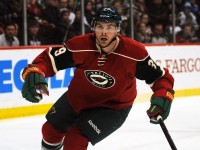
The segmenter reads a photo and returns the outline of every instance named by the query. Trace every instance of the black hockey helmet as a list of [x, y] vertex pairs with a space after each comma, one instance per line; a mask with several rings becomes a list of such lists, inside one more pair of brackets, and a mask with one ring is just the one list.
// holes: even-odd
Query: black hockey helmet
[[92, 20], [91, 25], [92, 29], [94, 29], [95, 25], [95, 23], [99, 21], [102, 22], [112, 22], [116, 23], [118, 30], [120, 29], [120, 25], [122, 21], [121, 15], [119, 13], [115, 7], [102, 7], [98, 9], [95, 15]]

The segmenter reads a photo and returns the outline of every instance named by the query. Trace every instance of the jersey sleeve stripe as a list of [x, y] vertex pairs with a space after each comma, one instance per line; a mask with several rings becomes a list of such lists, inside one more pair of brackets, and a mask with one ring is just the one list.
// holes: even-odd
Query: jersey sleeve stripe
[[57, 73], [58, 71], [56, 67], [56, 65], [53, 57], [50, 52], [51, 52], [52, 48], [51, 46], [49, 49], [49, 55], [52, 65], [54, 72]]
[[[159, 79], [165, 75], [165, 71], [163, 67], [160, 67], [160, 68], [162, 71], [163, 72], [160, 78]], [[151, 87], [153, 87], [154, 84], [158, 79], [157, 80], [150, 84], [147, 84]]]

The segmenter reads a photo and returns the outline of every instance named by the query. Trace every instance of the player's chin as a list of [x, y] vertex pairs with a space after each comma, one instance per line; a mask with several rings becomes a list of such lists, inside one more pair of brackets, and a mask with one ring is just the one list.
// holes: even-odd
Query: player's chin
[[108, 42], [102, 42], [99, 44], [103, 47], [107, 46], [108, 44]]
[[100, 38], [99, 43], [99, 45], [100, 43], [102, 47], [103, 46], [107, 44], [108, 42], [108, 40], [101, 40]]

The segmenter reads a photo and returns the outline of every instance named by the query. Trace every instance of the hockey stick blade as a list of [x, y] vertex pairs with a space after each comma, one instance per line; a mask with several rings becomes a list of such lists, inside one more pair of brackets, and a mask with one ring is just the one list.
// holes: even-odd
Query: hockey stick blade
[[177, 150], [176, 146], [175, 146], [174, 142], [171, 137], [164, 122], [163, 121], [161, 116], [158, 116], [157, 119], [158, 120], [161, 127], [164, 133], [166, 138], [167, 138], [169, 144], [172, 150]]

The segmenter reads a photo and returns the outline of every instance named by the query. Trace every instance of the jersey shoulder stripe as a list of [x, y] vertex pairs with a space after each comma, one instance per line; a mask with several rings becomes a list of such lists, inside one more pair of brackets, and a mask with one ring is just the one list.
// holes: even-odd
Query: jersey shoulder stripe
[[149, 55], [144, 45], [143, 44], [136, 41], [130, 38], [126, 37], [119, 36], [120, 40], [119, 49], [118, 51], [113, 51], [112, 53], [119, 56], [129, 59], [136, 61], [144, 61]]

